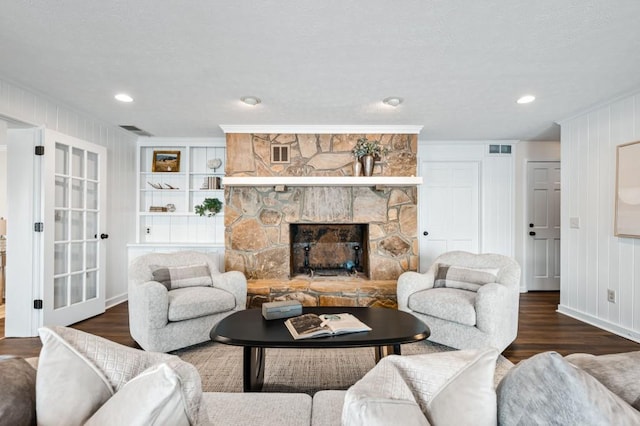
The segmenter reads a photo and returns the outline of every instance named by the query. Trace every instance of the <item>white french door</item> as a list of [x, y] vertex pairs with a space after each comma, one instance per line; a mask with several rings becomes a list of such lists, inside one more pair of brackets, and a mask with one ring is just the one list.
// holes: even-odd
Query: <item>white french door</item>
[[105, 230], [105, 215], [101, 212], [106, 206], [106, 148], [66, 135], [49, 130], [44, 130], [44, 151], [41, 181], [42, 195], [42, 282], [43, 310], [42, 325], [68, 325], [105, 312], [105, 240], [108, 236]]

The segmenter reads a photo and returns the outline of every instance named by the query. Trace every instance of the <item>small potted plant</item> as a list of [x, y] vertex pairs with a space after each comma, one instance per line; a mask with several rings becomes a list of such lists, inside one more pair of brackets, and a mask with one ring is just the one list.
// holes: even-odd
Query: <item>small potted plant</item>
[[222, 208], [222, 202], [217, 198], [205, 198], [202, 204], [194, 207], [196, 213], [202, 216], [206, 216], [211, 217], [220, 212]]
[[380, 142], [375, 140], [369, 140], [365, 137], [363, 137], [358, 139], [356, 144], [352, 151], [357, 160], [361, 160], [364, 168], [364, 176], [372, 176], [374, 161], [388, 152], [387, 148], [380, 145]]

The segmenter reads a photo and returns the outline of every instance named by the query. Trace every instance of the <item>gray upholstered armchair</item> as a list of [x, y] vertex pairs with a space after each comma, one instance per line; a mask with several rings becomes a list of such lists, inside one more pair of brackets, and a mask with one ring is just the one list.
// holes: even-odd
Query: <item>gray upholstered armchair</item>
[[476, 254], [460, 251], [452, 251], [439, 256], [426, 273], [406, 272], [399, 277], [397, 287], [398, 309], [411, 313], [425, 322], [431, 329], [429, 340], [458, 349], [478, 348], [490, 346], [502, 351], [517, 337], [519, 297], [520, 267], [512, 258], [496, 254]]
[[213, 255], [194, 251], [181, 251], [173, 253], [152, 253], [141, 256], [133, 260], [129, 268], [129, 312], [130, 334], [143, 349], [150, 351], [167, 352], [209, 340], [209, 334], [212, 327], [225, 317], [236, 311], [246, 309], [247, 285], [245, 276], [239, 271], [220, 273], [217, 267], [217, 260]]

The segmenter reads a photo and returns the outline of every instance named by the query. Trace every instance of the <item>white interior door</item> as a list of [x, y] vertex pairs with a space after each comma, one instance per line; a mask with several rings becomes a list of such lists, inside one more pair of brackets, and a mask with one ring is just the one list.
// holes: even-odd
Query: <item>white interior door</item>
[[527, 207], [529, 223], [525, 257], [527, 263], [526, 284], [528, 290], [560, 290], [560, 178], [561, 171], [560, 162], [529, 162], [527, 166]]
[[480, 180], [478, 162], [451, 162], [421, 161], [420, 168], [424, 181], [420, 188], [420, 203], [419, 207], [421, 228], [420, 233], [420, 270], [425, 272], [440, 254], [454, 250], [463, 250], [478, 253], [480, 238], [479, 191]]
[[46, 129], [44, 139], [45, 153], [43, 160], [42, 188], [43, 196], [42, 220], [43, 224], [43, 271], [42, 275], [43, 315], [43, 325], [67, 325], [105, 312], [105, 254], [104, 241], [107, 237], [103, 210], [106, 206], [106, 148]]

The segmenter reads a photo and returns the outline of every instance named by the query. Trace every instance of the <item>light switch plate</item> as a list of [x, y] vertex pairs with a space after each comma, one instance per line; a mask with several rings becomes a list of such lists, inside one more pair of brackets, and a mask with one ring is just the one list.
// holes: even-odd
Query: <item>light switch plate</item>
[[569, 221], [570, 223], [570, 228], [577, 229], [581, 228], [580, 227], [580, 218], [578, 217], [571, 217]]

